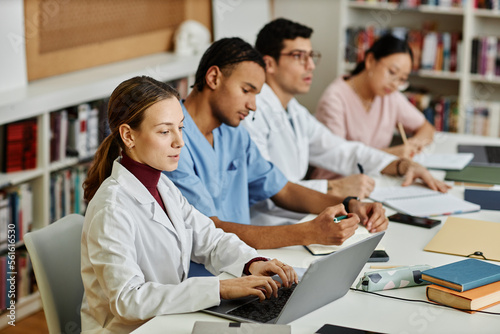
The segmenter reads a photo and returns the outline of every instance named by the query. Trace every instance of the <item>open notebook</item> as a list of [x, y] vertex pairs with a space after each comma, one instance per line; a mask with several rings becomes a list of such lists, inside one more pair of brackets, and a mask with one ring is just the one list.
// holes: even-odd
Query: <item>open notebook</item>
[[479, 205], [469, 202], [447, 193], [441, 193], [419, 185], [411, 185], [406, 187], [399, 186], [381, 187], [376, 187], [370, 196], [371, 200], [381, 202], [385, 205], [390, 207], [399, 212], [415, 216], [425, 217], [455, 214], [468, 212], [479, 211], [480, 207]]
[[[313, 255], [324, 255], [329, 254], [349, 246], [357, 242], [367, 238], [373, 235], [363, 225], [359, 224], [355, 234], [346, 240], [344, 242], [342, 245], [333, 245], [311, 244], [304, 247]], [[318, 216], [315, 214], [309, 214], [299, 221], [304, 222], [314, 219]], [[375, 251], [381, 250], [385, 250], [385, 247], [379, 244], [375, 249]]]

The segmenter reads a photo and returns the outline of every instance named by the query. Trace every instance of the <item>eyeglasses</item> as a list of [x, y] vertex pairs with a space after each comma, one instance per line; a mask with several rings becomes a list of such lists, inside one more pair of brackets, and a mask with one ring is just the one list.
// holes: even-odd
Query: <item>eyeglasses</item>
[[281, 53], [280, 55], [293, 57], [296, 60], [302, 65], [306, 65], [308, 62], [310, 57], [312, 59], [314, 64], [318, 65], [321, 58], [321, 53], [316, 51], [312, 51], [308, 52], [303, 50], [293, 50], [287, 53]]
[[399, 91], [403, 91], [407, 89], [410, 85], [409, 81], [405, 78], [403, 78], [399, 77], [397, 72], [396, 72], [383, 62], [379, 62], [386, 67], [387, 72], [386, 70], [386, 77], [388, 77], [392, 82], [396, 81], [397, 83], [397, 88]]

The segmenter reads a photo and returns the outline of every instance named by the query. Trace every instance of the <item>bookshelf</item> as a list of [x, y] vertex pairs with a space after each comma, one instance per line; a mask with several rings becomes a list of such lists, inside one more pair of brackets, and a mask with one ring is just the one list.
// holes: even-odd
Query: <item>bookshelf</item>
[[[51, 162], [50, 148], [51, 128], [51, 114], [57, 111], [109, 97], [114, 88], [121, 82], [134, 76], [147, 75], [164, 82], [187, 78], [188, 86], [192, 84], [200, 56], [180, 57], [170, 52], [164, 52], [101, 66], [30, 82], [26, 86], [8, 91], [0, 92], [0, 126], [19, 121], [34, 118], [37, 123], [37, 168], [9, 173], [0, 173], [0, 192], [24, 184], [30, 184], [33, 200], [32, 229], [40, 229], [51, 223], [51, 200], [50, 191], [52, 175], [60, 170], [78, 165], [82, 163], [81, 159], [74, 157], [67, 157]], [[40, 309], [41, 304], [38, 292], [20, 299], [16, 304], [16, 321]], [[9, 320], [3, 313], [0, 322], [0, 328], [6, 327]], [[23, 248], [23, 242], [18, 242], [15, 249]]]
[[[340, 27], [338, 34], [339, 45], [346, 46], [349, 42], [346, 37], [346, 30], [350, 27], [359, 27], [392, 28], [403, 27], [409, 29], [421, 30], [425, 22], [431, 21], [436, 23], [438, 32], [457, 32], [461, 34], [461, 45], [458, 52], [459, 62], [459, 67], [456, 72], [428, 70], [421, 69], [411, 74], [410, 81], [413, 86], [427, 88], [432, 95], [439, 96], [456, 96], [458, 100], [458, 132], [467, 133], [473, 126], [468, 123], [476, 121], [469, 117], [470, 110], [477, 105], [483, 105], [488, 102], [496, 106], [500, 101], [500, 76], [489, 76], [471, 73], [472, 49], [472, 40], [476, 37], [494, 36], [499, 38], [500, 18], [500, 10], [495, 10], [474, 8], [474, 0], [459, 1], [463, 7], [445, 7], [429, 5], [422, 5], [409, 8], [390, 1], [360, 1], [342, 0], [337, 16]], [[346, 73], [353, 68], [353, 64], [345, 61], [345, 47], [340, 47], [337, 59], [337, 74]], [[490, 132], [495, 136], [500, 136], [500, 124], [489, 124]], [[500, 113], [497, 106], [490, 113]], [[491, 119], [497, 123], [498, 114]], [[404, 3], [416, 3], [416, 1], [400, 1]]]

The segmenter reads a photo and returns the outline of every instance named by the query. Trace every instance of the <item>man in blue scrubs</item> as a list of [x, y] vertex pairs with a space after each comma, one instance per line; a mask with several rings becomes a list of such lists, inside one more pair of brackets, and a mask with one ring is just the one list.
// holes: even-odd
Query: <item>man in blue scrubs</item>
[[[226, 38], [213, 43], [202, 57], [196, 75], [194, 88], [183, 103], [184, 121], [184, 146], [177, 170], [166, 174], [179, 188], [191, 204], [214, 221], [215, 225], [223, 230], [237, 234], [241, 239], [254, 248], [274, 248], [295, 245], [306, 245], [314, 243], [329, 244], [340, 244], [353, 234], [360, 220], [367, 218], [366, 227], [373, 232], [386, 229], [388, 223], [385, 212], [380, 203], [362, 203], [355, 198], [349, 198], [342, 206], [343, 198], [318, 192], [287, 181], [283, 174], [271, 163], [264, 159], [244, 128], [238, 125], [255, 108], [255, 96], [260, 92], [265, 80], [265, 65], [261, 56], [252, 46], [238, 38]], [[303, 224], [272, 226], [258, 226], [250, 225], [249, 207], [253, 204], [268, 198], [284, 209], [300, 212], [319, 214], [317, 218]], [[335, 216], [348, 214], [348, 218], [338, 223], [332, 222]]]

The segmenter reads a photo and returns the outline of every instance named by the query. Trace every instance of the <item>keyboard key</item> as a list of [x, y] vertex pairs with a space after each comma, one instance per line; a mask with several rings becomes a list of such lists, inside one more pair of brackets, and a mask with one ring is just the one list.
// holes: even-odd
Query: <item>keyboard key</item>
[[259, 322], [265, 323], [277, 317], [288, 300], [296, 286], [295, 284], [288, 288], [281, 287], [278, 291], [278, 298], [272, 297], [261, 302], [260, 300], [256, 300], [243, 305], [227, 313], [228, 314], [248, 319]]

